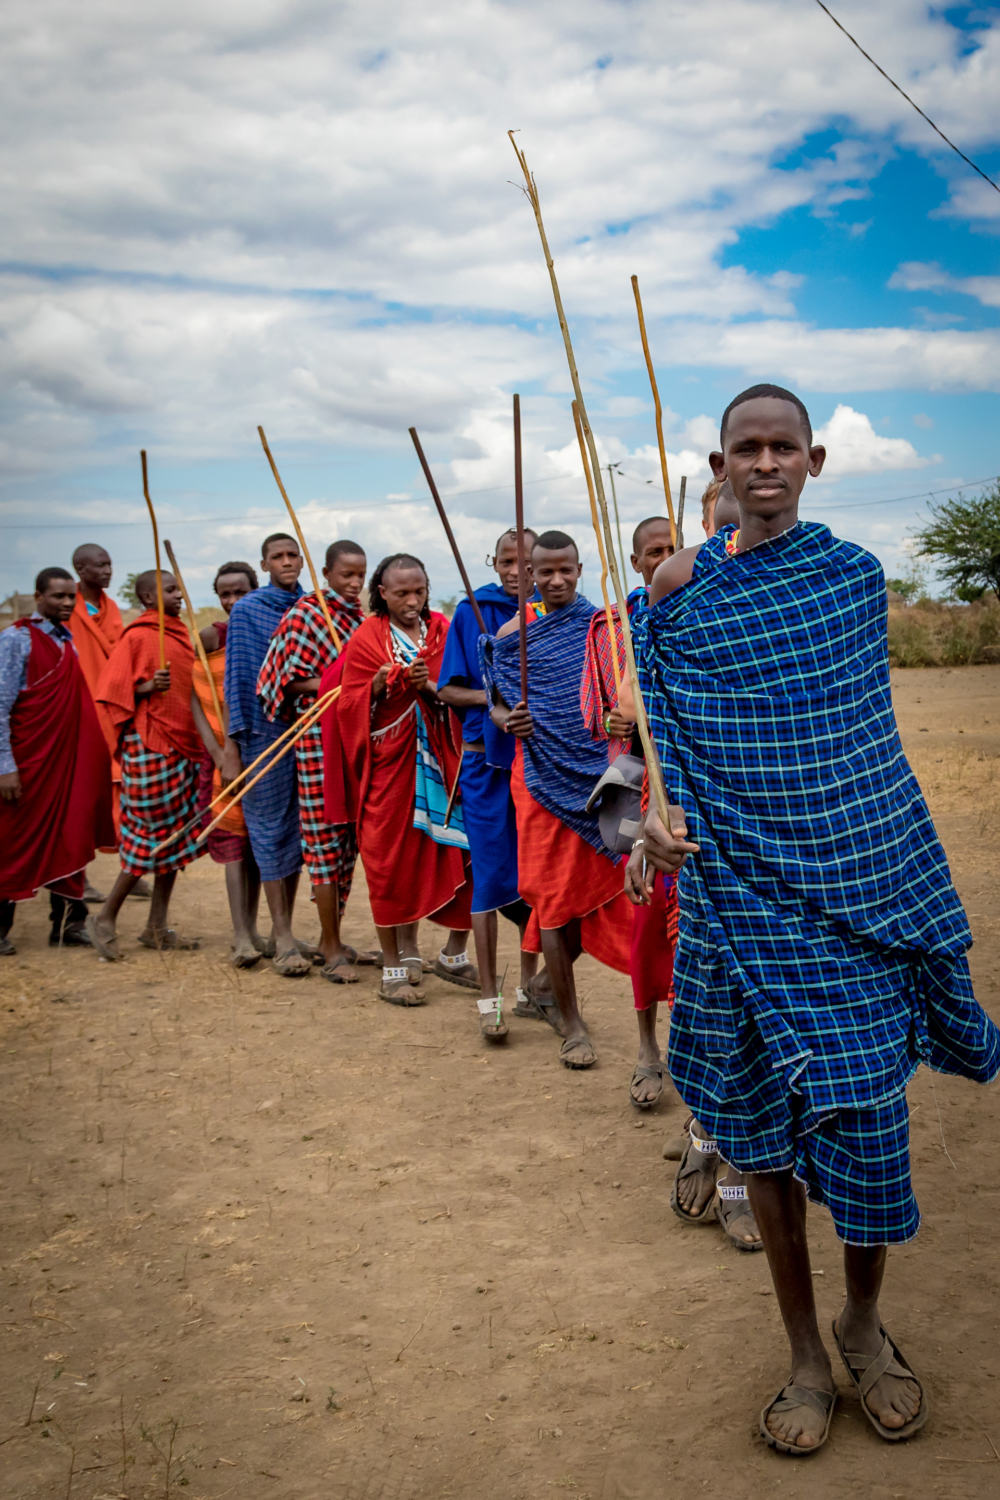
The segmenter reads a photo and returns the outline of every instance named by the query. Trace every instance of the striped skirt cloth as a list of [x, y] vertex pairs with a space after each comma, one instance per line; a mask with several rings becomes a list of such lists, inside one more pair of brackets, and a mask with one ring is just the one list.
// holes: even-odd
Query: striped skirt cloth
[[201, 855], [205, 849], [196, 846], [197, 827], [155, 856], [151, 851], [197, 812], [200, 762], [187, 759], [175, 752], [165, 755], [149, 750], [133, 728], [122, 739], [121, 752], [122, 778], [120, 848], [122, 867], [126, 873], [138, 876], [179, 870]]
[[342, 916], [351, 888], [358, 849], [355, 824], [332, 824], [326, 821], [324, 811], [322, 731], [318, 723], [306, 731], [295, 747], [303, 859], [312, 885], [337, 884], [340, 894], [340, 910]]

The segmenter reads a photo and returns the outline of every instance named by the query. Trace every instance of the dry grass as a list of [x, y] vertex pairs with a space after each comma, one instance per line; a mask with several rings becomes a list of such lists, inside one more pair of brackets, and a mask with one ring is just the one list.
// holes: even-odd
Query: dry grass
[[1000, 661], [1000, 604], [992, 595], [973, 604], [947, 604], [924, 598], [911, 606], [896, 601], [890, 596], [888, 630], [891, 665], [901, 667], [951, 667]]

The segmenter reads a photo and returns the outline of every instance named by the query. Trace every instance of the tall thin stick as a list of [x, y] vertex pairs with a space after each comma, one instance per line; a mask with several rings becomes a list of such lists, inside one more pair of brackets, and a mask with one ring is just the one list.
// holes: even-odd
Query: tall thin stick
[[527, 586], [524, 535], [524, 522], [520, 401], [519, 395], [515, 393], [513, 398], [514, 462], [515, 496], [515, 520], [518, 566], [518, 615], [519, 619], [521, 703], [527, 706], [528, 696], [528, 677], [526, 627]]
[[[334, 689], [322, 700], [323, 710], [317, 711], [319, 704], [314, 704], [310, 710], [304, 713], [293, 727], [294, 731], [271, 761], [250, 781], [245, 783], [231, 799], [229, 804], [198, 836], [195, 844], [202, 844], [232, 808], [238, 804], [250, 789], [258, 783], [296, 744], [315, 723], [321, 714], [340, 693], [340, 686]], [[202, 816], [209, 809], [203, 809]]]
[[625, 595], [614, 554], [608, 510], [602, 482], [596, 445], [586, 412], [574, 353], [542, 217], [536, 186], [523, 153], [514, 142], [513, 132], [508, 132], [526, 183], [525, 192], [534, 212], [552, 288], [558, 319], [563, 338], [570, 374], [590, 457], [600, 511], [611, 563], [611, 574], [617, 600], [624, 639], [629, 677], [635, 703], [638, 729], [646, 758], [652, 796], [664, 830], [670, 830], [669, 807], [658, 752], [650, 734], [645, 707], [639, 685]]
[[599, 519], [594, 487], [578, 405], [574, 400], [572, 409], [581, 455], [581, 460], [586, 480], [591, 510], [592, 521], [601, 561], [601, 586], [609, 635], [612, 664], [616, 693], [616, 707], [621, 698], [621, 680], [617, 649], [617, 637], [607, 585], [608, 571], [608, 562]]
[[681, 476], [676, 528], [675, 549], [684, 547], [683, 524], [687, 483], [687, 475]]
[[409, 432], [445, 531], [471, 607], [482, 634], [489, 634], [479, 604], [476, 599], [452, 529], [423, 450], [415, 427], [410, 427]]
[[192, 603], [181, 574], [170, 541], [165, 539], [164, 546], [175, 578], [182, 592], [189, 619], [189, 626], [193, 639], [194, 646], [206, 675], [214, 709], [221, 731], [225, 734], [225, 726], [220, 702], [215, 684], [214, 676], [209, 665], [207, 654], [200, 636]]
[[618, 557], [620, 565], [624, 569], [625, 554], [621, 531], [614, 474], [614, 466], [609, 464], [607, 468], [611, 485], [616, 528], [618, 543]]
[[633, 275], [631, 279], [637, 309], [642, 345], [654, 401], [656, 430], [665, 498], [672, 536], [672, 544], [676, 551], [677, 541], [677, 530], [672, 501], [663, 433], [662, 410], [654, 369], [649, 349], [637, 276]]
[[171, 845], [193, 828], [214, 807], [231, 796], [234, 788], [291, 736], [297, 734], [304, 724], [308, 727], [330, 706], [340, 693], [339, 685], [320, 697], [291, 725], [269, 745], [246, 767], [205, 807], [200, 809], [184, 824], [153, 849], [153, 855]]
[[162, 571], [157, 521], [149, 492], [146, 450], [141, 450], [141, 459], [143, 490], [152, 525], [154, 543], [158, 621], [158, 633], [160, 669], [166, 669], [165, 629], [165, 614], [163, 594]]
[[459, 789], [462, 766], [464, 761], [465, 745], [463, 740], [460, 752], [458, 764], [454, 780], [449, 796], [443, 822], [443, 826], [446, 830], [450, 824]]
[[258, 425], [259, 436], [273, 474], [290, 516], [304, 557], [306, 561], [317, 598], [338, 656], [342, 648], [341, 638], [334, 625], [316, 570], [295, 512], [284, 486], [268, 445], [262, 426]]

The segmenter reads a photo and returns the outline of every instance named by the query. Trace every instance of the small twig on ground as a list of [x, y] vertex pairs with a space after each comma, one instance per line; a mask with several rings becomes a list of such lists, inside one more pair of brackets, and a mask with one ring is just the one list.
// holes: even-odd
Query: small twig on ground
[[955, 1171], [958, 1172], [957, 1166], [949, 1152], [946, 1143], [940, 1106], [937, 1098], [935, 1086], [931, 1078], [930, 1085], [936, 1108], [938, 1117], [942, 1148], [945, 1155]]
[[543, 1284], [539, 1282], [546, 1300], [556, 1321], [556, 1329], [562, 1326], [557, 1313], [546, 1289]]
[[377, 1395], [377, 1391], [368, 1366], [366, 1361], [362, 1360], [373, 1391], [373, 1395]]
[[24, 1424], [26, 1427], [30, 1426], [33, 1417], [33, 1413], [37, 1398], [37, 1394], [41, 1381], [40, 1376], [35, 1383], [28, 1415]]
[[424, 1318], [413, 1335], [405, 1343], [395, 1358], [394, 1362], [399, 1362], [402, 1355], [422, 1330], [428, 1319], [432, 1311], [435, 1309], [440, 1298], [440, 1293], [435, 1302], [425, 1315]]

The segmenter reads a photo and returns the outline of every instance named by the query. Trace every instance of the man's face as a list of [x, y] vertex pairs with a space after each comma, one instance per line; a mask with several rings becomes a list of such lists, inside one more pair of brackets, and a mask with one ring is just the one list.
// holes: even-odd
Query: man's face
[[356, 603], [360, 597], [364, 586], [367, 565], [365, 555], [360, 553], [338, 554], [331, 566], [323, 570], [325, 579], [332, 591], [350, 603]]
[[534, 581], [545, 605], [550, 609], [557, 609], [568, 605], [574, 598], [582, 569], [573, 546], [549, 550], [536, 545], [532, 552], [532, 566]]
[[743, 515], [766, 520], [795, 507], [808, 476], [819, 476], [827, 451], [820, 445], [810, 447], [800, 413], [791, 402], [776, 397], [760, 397], [741, 404], [729, 414], [724, 453], [715, 452], [710, 455], [710, 463], [716, 478], [729, 479]]
[[645, 585], [649, 585], [656, 569], [665, 558], [674, 555], [669, 522], [664, 519], [651, 524], [644, 528], [641, 535], [639, 552], [631, 554], [631, 562], [634, 571], [641, 574]]
[[267, 555], [261, 558], [261, 569], [266, 572], [275, 586], [287, 591], [293, 590], [302, 569], [304, 560], [295, 541], [279, 540], [268, 545]]
[[[167, 572], [162, 572], [162, 588], [165, 616], [176, 618], [180, 615], [183, 603], [181, 591], [173, 575]], [[150, 589], [140, 592], [138, 596], [145, 607], [154, 611], [157, 607], [157, 597], [155, 583]]]
[[220, 604], [228, 617], [236, 601], [251, 591], [249, 578], [242, 572], [237, 572], [221, 575], [216, 581], [215, 588]]
[[383, 576], [380, 592], [388, 607], [391, 617], [406, 630], [416, 627], [427, 601], [427, 583], [423, 570], [417, 567], [397, 565], [389, 568]]
[[50, 580], [45, 591], [35, 593], [35, 605], [37, 612], [50, 621], [65, 623], [73, 613], [76, 596], [76, 586], [72, 580], [55, 578]]
[[[494, 559], [494, 568], [498, 575], [502, 588], [509, 597], [516, 598], [518, 594], [518, 565], [516, 536], [505, 535], [500, 544]], [[530, 595], [533, 589], [533, 581], [530, 551], [534, 538], [532, 533], [525, 531], [526, 564], [526, 594]]]
[[108, 553], [103, 548], [93, 547], [81, 554], [74, 564], [78, 577], [88, 588], [105, 590], [109, 587], [112, 576], [112, 562]]

